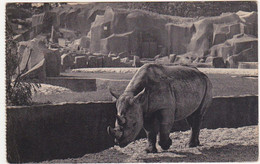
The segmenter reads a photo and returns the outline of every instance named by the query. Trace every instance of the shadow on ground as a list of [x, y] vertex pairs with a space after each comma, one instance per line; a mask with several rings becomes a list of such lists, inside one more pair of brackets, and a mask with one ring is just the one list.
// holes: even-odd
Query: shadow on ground
[[[169, 151], [170, 153], [174, 153], [176, 155], [170, 156], [166, 156], [160, 157], [160, 155], [152, 158], [146, 158], [138, 159], [144, 162], [236, 162], [253, 161], [257, 161], [258, 159], [258, 146], [254, 145], [246, 146], [240, 145], [228, 144], [228, 145], [220, 147], [214, 148], [215, 147], [209, 148], [205, 148], [199, 152], [201, 152], [201, 154], [196, 154], [188, 152]], [[164, 153], [166, 152], [161, 152]]]

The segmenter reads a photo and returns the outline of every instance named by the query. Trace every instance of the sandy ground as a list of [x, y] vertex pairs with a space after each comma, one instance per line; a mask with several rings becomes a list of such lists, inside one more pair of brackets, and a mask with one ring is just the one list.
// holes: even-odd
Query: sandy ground
[[36, 88], [37, 93], [33, 92], [33, 95], [38, 94], [43, 94], [47, 96], [50, 95], [62, 93], [72, 93], [72, 91], [70, 89], [63, 87], [53, 85], [47, 84], [41, 84], [41, 87], [40, 88]]
[[[207, 74], [228, 74], [250, 76], [257, 76], [258, 74], [258, 69], [234, 69], [216, 68], [197, 68], [201, 71]], [[103, 72], [112, 73], [134, 73], [136, 72], [138, 68], [81, 68], [77, 69], [74, 69], [70, 71], [77, 73], [75, 72], [90, 73], [105, 73]]]
[[106, 163], [123, 162], [231, 162], [254, 161], [258, 161], [258, 126], [246, 126], [248, 127], [232, 128], [206, 129], [201, 129], [200, 142], [203, 145], [195, 148], [190, 148], [185, 145], [189, 139], [190, 131], [181, 132], [177, 132], [171, 133], [170, 137], [173, 141], [173, 143], [169, 150], [163, 151], [157, 144], [158, 153], [154, 153], [148, 154], [144, 152], [145, 147], [147, 143], [146, 139], [141, 139], [131, 143], [127, 147], [123, 148], [116, 146], [98, 153], [91, 154], [87, 154], [80, 158], [58, 160], [46, 161], [47, 163], [51, 162], [52, 163], [83, 163], [91, 163], [102, 162]]

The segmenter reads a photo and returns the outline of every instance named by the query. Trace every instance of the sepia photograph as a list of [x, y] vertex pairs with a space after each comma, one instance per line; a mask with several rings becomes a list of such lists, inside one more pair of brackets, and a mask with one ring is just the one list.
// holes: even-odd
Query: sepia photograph
[[6, 162], [11, 163], [129, 163], [226, 162], [257, 162], [259, 157], [258, 94], [258, 1], [160, 1], [73, 1], [69, 2], [55, 1], [50, 2], [32, 1], [4, 1], [5, 35], [4, 40], [3, 56], [5, 80], [3, 100], [5, 104], [1, 118], [5, 124], [5, 141], [3, 141], [5, 146]]

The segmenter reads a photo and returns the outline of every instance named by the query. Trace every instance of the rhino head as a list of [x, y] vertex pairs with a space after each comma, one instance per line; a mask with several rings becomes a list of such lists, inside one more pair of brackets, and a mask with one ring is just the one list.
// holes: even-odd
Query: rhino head
[[139, 93], [135, 96], [130, 96], [127, 94], [123, 94], [120, 96], [115, 95], [110, 89], [110, 93], [117, 99], [116, 105], [117, 109], [117, 113], [115, 125], [115, 128], [111, 128], [110, 126], [107, 128], [108, 134], [115, 138], [115, 143], [119, 145], [120, 147], [124, 147], [134, 140], [139, 133], [143, 126], [143, 108], [145, 103], [147, 99], [146, 98], [145, 89]]

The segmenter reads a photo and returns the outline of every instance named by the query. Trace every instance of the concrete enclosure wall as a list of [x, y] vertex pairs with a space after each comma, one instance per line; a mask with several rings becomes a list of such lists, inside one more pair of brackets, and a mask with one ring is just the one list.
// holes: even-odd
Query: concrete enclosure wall
[[[113, 139], [107, 135], [106, 129], [107, 125], [114, 126], [116, 110], [115, 103], [111, 102], [97, 102], [95, 103], [83, 103], [48, 105], [33, 106], [27, 107], [7, 107], [7, 160], [10, 162], [34, 162], [55, 159], [62, 159], [67, 158], [80, 157], [87, 153], [94, 153], [110, 147], [114, 145]], [[258, 96], [245, 96], [243, 97], [224, 97], [214, 98], [209, 110], [206, 115], [203, 123], [202, 128], [219, 128], [223, 127], [234, 128], [242, 126], [254, 125], [258, 124]], [[180, 130], [187, 130], [189, 128], [184, 120], [175, 123], [173, 131]], [[141, 131], [139, 137], [145, 137], [144, 131]]]
[[109, 138], [106, 129], [108, 125], [113, 126], [115, 118], [116, 112], [114, 103], [86, 103], [82, 104], [70, 104], [48, 105], [25, 107], [13, 107], [7, 108], [7, 155], [8, 162], [15, 163], [19, 162], [40, 161], [54, 159], [60, 159], [72, 157], [80, 157], [87, 153], [92, 153], [100, 151], [110, 147], [113, 145], [113, 140]]

